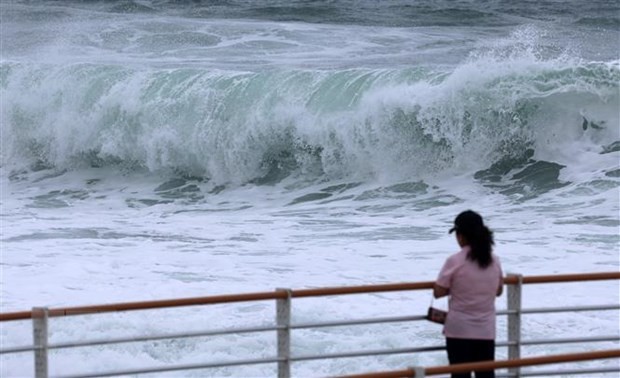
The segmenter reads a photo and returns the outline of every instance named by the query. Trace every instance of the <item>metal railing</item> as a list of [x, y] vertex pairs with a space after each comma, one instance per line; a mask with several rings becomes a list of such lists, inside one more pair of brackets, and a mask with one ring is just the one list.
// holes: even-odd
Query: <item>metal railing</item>
[[[291, 303], [292, 299], [400, 291], [427, 290], [433, 288], [433, 282], [406, 283], [292, 290], [288, 289], [278, 289], [273, 292], [266, 292], [113, 304], [49, 309], [36, 307], [31, 311], [0, 313], [0, 322], [33, 319], [33, 345], [0, 348], [0, 356], [15, 353], [34, 352], [34, 376], [38, 378], [48, 377], [48, 351], [53, 350], [91, 346], [110, 345], [126, 343], [246, 333], [276, 332], [277, 338], [277, 352], [273, 357], [227, 361], [91, 372], [59, 376], [64, 377], [102, 377], [248, 365], [277, 364], [277, 374], [279, 378], [291, 377], [291, 363], [304, 361], [440, 351], [446, 348], [442, 345], [420, 346], [416, 347], [353, 351], [327, 354], [291, 354], [291, 334], [293, 330], [329, 327], [420, 321], [425, 319], [424, 315], [392, 317], [306, 323], [291, 323]], [[276, 300], [276, 321], [274, 325], [266, 326], [207, 330], [200, 331], [132, 337], [110, 338], [75, 342], [49, 343], [47, 330], [49, 318], [191, 306], [259, 301]], [[524, 309], [521, 305], [523, 284], [535, 284], [608, 280], [620, 280], [620, 272], [606, 272], [602, 273], [538, 276], [508, 275], [503, 281], [508, 286], [507, 309], [496, 313], [501, 316], [507, 316], [508, 340], [495, 343], [499, 347], [507, 347], [509, 364], [499, 366], [509, 368], [507, 376], [516, 377], [538, 375], [550, 375], [554, 372], [541, 374], [537, 372], [521, 373], [520, 366], [527, 366], [529, 359], [520, 359], [522, 346], [531, 345], [595, 342], [620, 342], [619, 334], [584, 337], [570, 337], [540, 340], [524, 340], [521, 336], [521, 319], [523, 314], [620, 310], [620, 304], [604, 304], [592, 306], [553, 307]], [[593, 369], [574, 369], [571, 374], [593, 373]], [[599, 369], [595, 372], [620, 371], [616, 369]], [[415, 367], [419, 378], [424, 369]], [[427, 369], [425, 375], [433, 375], [436, 371]], [[617, 349], [612, 356], [606, 358], [617, 358]], [[514, 362], [525, 361], [523, 365]]]
[[[342, 376], [339, 378], [399, 378], [404, 377], [423, 378], [427, 376], [456, 373], [465, 373], [473, 371], [487, 371], [505, 368], [518, 368], [526, 366], [534, 366], [546, 364], [555, 364], [569, 362], [589, 361], [601, 359], [620, 358], [620, 349], [608, 350], [591, 352], [524, 358], [519, 359], [490, 362], [485, 362], [465, 363], [452, 365], [426, 368], [422, 367], [415, 367], [402, 370], [399, 370]], [[542, 375], [546, 376], [558, 374], [571, 374], [584, 373], [588, 374], [602, 372], [617, 372], [617, 368], [611, 369], [595, 369], [568, 371], [556, 371], [536, 372], [536, 374], [522, 374], [522, 376]]]

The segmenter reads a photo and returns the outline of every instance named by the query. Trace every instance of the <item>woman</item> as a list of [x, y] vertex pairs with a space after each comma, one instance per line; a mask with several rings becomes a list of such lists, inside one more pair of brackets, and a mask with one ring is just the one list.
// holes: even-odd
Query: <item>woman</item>
[[[447, 353], [450, 364], [494, 360], [495, 342], [495, 297], [501, 295], [503, 290], [502, 271], [499, 260], [491, 251], [494, 244], [493, 234], [484, 224], [482, 217], [474, 211], [468, 210], [459, 214], [454, 221], [454, 226], [449, 232], [456, 232], [456, 239], [462, 250], [448, 258], [444, 264], [434, 285], [434, 297], [438, 298], [449, 295], [449, 309], [443, 332], [446, 338]], [[494, 371], [475, 371], [476, 378], [495, 378]], [[452, 378], [468, 378], [472, 376], [468, 373], [452, 374]]]

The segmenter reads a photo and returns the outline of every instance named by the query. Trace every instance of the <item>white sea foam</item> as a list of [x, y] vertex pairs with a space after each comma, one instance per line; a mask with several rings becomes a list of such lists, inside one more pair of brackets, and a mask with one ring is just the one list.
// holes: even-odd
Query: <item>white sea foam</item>
[[[26, 310], [34, 306], [57, 307], [274, 290], [278, 287], [297, 288], [433, 280], [448, 254], [456, 251], [456, 243], [447, 232], [456, 213], [469, 208], [480, 211], [496, 234], [497, 250], [505, 271], [528, 275], [619, 270], [619, 160], [618, 59], [606, 59], [604, 44], [591, 48], [604, 56], [594, 59], [563, 26], [489, 27], [422, 28], [189, 18], [175, 12], [148, 14], [107, 13], [105, 6], [17, 4], [5, 6], [15, 20], [3, 18], [3, 54], [0, 69], [1, 120], [0, 191], [2, 312]], [[51, 353], [50, 374], [60, 374], [274, 356], [274, 334], [241, 335], [74, 349]], [[51, 342], [271, 324], [276, 313], [272, 302], [53, 319], [50, 325]], [[293, 331], [293, 353], [304, 355], [443, 344], [440, 327], [426, 323], [409, 322], [386, 326], [341, 327]], [[296, 323], [424, 313], [431, 296], [427, 292], [294, 300], [292, 317]], [[523, 339], [607, 335], [620, 336], [618, 311], [526, 316]], [[525, 307], [590, 305], [620, 302], [617, 281], [525, 287]], [[447, 363], [444, 352], [295, 363], [294, 376], [329, 375]], [[31, 344], [30, 322], [1, 323], [2, 348]], [[274, 376], [274, 365], [185, 372], [183, 376]], [[32, 376], [31, 354], [2, 355], [1, 376]], [[618, 342], [526, 347], [525, 356], [617, 347]], [[499, 318], [499, 340], [505, 339], [505, 318]], [[498, 348], [498, 358], [506, 357], [505, 348]], [[596, 366], [616, 366], [609, 360]]]
[[[421, 211], [407, 201], [382, 198], [369, 202], [341, 201], [326, 205], [302, 204], [289, 207], [282, 206], [301, 193], [275, 188], [241, 188], [221, 193], [197, 205], [165, 204], [141, 208], [128, 208], [124, 202], [129, 194], [106, 190], [106, 185], [118, 189], [120, 182], [103, 181], [90, 196], [107, 195], [98, 201], [67, 199], [72, 211], [24, 207], [33, 200], [30, 191], [50, 192], [62, 185], [92, 176], [93, 171], [39, 181], [37, 189], [26, 183], [14, 183], [3, 207], [3, 311], [20, 310], [43, 304], [52, 307], [272, 290], [276, 287], [307, 287], [432, 280], [446, 255], [456, 250], [454, 240], [445, 233], [454, 214], [468, 206], [483, 212], [497, 236], [497, 251], [507, 272], [519, 272], [527, 275], [603, 271], [618, 269], [617, 234], [606, 225], [562, 223], [585, 217], [608, 217], [619, 209], [612, 190], [576, 202], [557, 195], [543, 197], [518, 207], [501, 196], [470, 184], [468, 179], [450, 181], [463, 202]], [[268, 324], [274, 317], [273, 304], [260, 302], [226, 307], [150, 312], [147, 319], [137, 313], [118, 316], [94, 316], [92, 322], [76, 318], [53, 320], [51, 340], [103, 338], [128, 334], [164, 333], [184, 330]], [[53, 355], [50, 373], [67, 373], [109, 368], [199, 362], [206, 353], [216, 360], [272, 355], [267, 350], [275, 350], [272, 336], [238, 337], [113, 347], [95, 358], [94, 351], [83, 349]], [[425, 324], [402, 324], [387, 328], [375, 327], [298, 332], [292, 347], [300, 353], [325, 353], [364, 347], [371, 349], [441, 344], [441, 333]], [[329, 300], [296, 300], [292, 317], [298, 322], [422, 313], [428, 303], [428, 293], [397, 293]], [[526, 289], [524, 306], [533, 307], [618, 303], [617, 282], [604, 283], [538, 286]], [[578, 324], [588, 324], [587, 335], [617, 334], [618, 312], [579, 315], [533, 316], [526, 323], [524, 338], [577, 337]], [[300, 364], [295, 368], [299, 375], [345, 373], [359, 364], [356, 359], [320, 364]], [[31, 373], [30, 356], [7, 358], [2, 375], [13, 376]], [[365, 359], [364, 366], [369, 370], [407, 365], [408, 356]], [[3, 326], [3, 345], [28, 344], [27, 324], [17, 333], [13, 326]], [[274, 367], [250, 367], [237, 370], [216, 370], [216, 375], [271, 375]], [[140, 178], [140, 182], [122, 181], [137, 196], [147, 194], [154, 183]], [[420, 364], [445, 364], [442, 354], [418, 356]], [[589, 349], [556, 346], [546, 351], [573, 351]], [[253, 206], [245, 210], [221, 211], [246, 205]], [[365, 185], [352, 191], [360, 193], [369, 188]]]

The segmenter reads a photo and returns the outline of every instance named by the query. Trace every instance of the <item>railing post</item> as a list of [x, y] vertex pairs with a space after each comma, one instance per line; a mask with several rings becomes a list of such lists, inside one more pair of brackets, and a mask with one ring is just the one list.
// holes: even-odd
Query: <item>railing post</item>
[[44, 307], [35, 307], [32, 309], [33, 331], [34, 350], [35, 378], [48, 378], [48, 309]]
[[[515, 343], [508, 346], [508, 359], [511, 360], [521, 358], [521, 325], [522, 303], [522, 292], [523, 276], [519, 274], [508, 274], [508, 277], [516, 277], [517, 283], [508, 285], [507, 295], [508, 319], [508, 342]], [[516, 367], [514, 368], [509, 368], [508, 371], [511, 376], [519, 378], [520, 376], [520, 367]]]
[[286, 293], [286, 298], [276, 300], [276, 322], [277, 326], [284, 327], [277, 330], [277, 341], [278, 357], [280, 360], [278, 363], [278, 378], [290, 378], [290, 325], [291, 303], [291, 290], [279, 288], [275, 291]]
[[425, 378], [425, 368], [421, 366], [415, 366], [417, 367], [413, 367], [412, 369], [414, 373], [414, 377], [417, 378]]

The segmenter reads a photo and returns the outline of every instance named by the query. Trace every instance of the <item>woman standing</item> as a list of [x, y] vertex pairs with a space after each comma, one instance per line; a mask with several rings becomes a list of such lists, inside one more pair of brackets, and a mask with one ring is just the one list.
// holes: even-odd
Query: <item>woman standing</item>
[[[449, 295], [449, 309], [443, 332], [446, 338], [447, 353], [450, 364], [494, 360], [496, 328], [495, 297], [501, 295], [503, 290], [502, 271], [499, 260], [491, 251], [494, 244], [493, 233], [484, 224], [482, 217], [476, 212], [470, 210], [459, 213], [454, 222], [454, 226], [449, 232], [456, 232], [456, 239], [461, 249], [458, 253], [452, 255], [445, 261], [434, 286], [434, 297], [438, 298]], [[494, 371], [475, 371], [476, 378], [495, 378]], [[452, 374], [452, 378], [471, 378], [471, 373]]]

